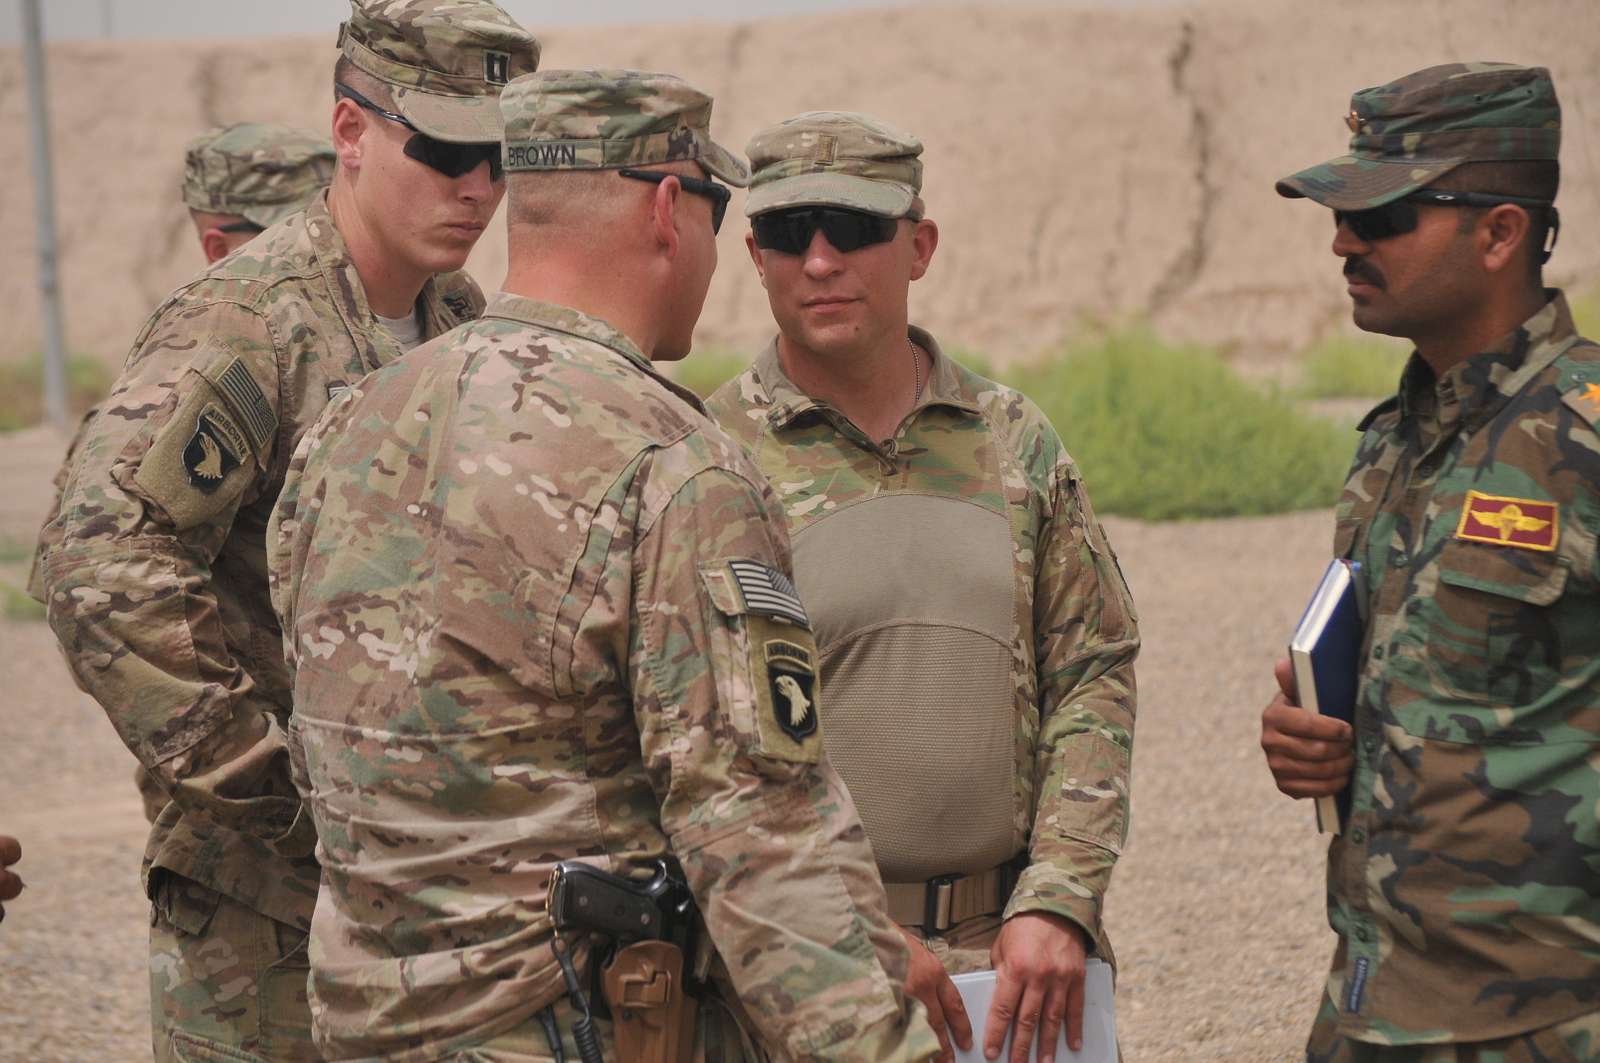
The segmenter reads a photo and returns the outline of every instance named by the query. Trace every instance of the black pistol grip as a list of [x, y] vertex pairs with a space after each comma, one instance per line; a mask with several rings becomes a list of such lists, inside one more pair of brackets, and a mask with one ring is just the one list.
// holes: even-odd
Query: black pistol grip
[[662, 914], [654, 898], [645, 887], [610, 873], [576, 861], [564, 861], [558, 867], [550, 898], [551, 918], [558, 929], [597, 932], [622, 941], [660, 938], [662, 931]]

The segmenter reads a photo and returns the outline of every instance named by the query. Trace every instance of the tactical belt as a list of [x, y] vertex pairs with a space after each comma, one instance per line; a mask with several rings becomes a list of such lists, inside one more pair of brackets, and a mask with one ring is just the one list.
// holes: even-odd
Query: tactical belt
[[1008, 862], [985, 871], [969, 875], [951, 874], [936, 877], [923, 882], [885, 883], [890, 917], [898, 924], [922, 930], [924, 934], [942, 933], [966, 920], [1003, 911], [1027, 862], [1027, 853], [1023, 852]]

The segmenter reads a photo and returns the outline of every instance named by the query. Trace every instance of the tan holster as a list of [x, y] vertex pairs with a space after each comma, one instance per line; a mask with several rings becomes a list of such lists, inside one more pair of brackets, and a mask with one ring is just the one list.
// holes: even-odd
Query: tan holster
[[663, 941], [642, 941], [620, 950], [602, 975], [602, 988], [611, 1013], [617, 1058], [632, 1063], [688, 1063], [692, 1059], [695, 1012], [694, 1003], [686, 991], [681, 948]]

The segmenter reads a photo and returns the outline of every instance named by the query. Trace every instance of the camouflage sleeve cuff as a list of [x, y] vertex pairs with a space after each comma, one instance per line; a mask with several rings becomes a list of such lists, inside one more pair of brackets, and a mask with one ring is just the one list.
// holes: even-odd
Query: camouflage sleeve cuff
[[[1082, 877], [1058, 865], [1034, 863], [1024, 870], [1003, 913], [1005, 919], [1028, 912], [1043, 912], [1067, 919], [1082, 929], [1091, 945], [1091, 953], [1104, 953], [1101, 923], [1103, 890], [1086, 883]], [[1114, 858], [1107, 851], [1101, 859]]]

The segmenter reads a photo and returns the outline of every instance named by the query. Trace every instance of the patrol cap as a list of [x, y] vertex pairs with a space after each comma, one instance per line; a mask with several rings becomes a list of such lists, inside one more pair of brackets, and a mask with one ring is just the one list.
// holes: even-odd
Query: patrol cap
[[351, 0], [352, 13], [340, 29], [339, 46], [344, 56], [358, 68], [392, 86], [396, 109], [421, 132], [439, 140], [458, 143], [485, 143], [500, 140], [499, 94], [511, 79], [538, 69], [540, 43], [491, 0]]
[[500, 102], [504, 123], [504, 169], [509, 172], [596, 170], [688, 160], [698, 161], [707, 172], [736, 188], [747, 185], [750, 173], [743, 160], [712, 140], [710, 133], [712, 98], [681, 79], [667, 74], [615, 69], [542, 71], [518, 78], [505, 89]]
[[797, 206], [837, 206], [891, 218], [907, 217], [915, 209], [922, 182], [921, 141], [871, 116], [854, 112], [816, 111], [803, 113], [756, 132], [746, 148], [753, 172], [745, 211], [747, 216]]
[[1560, 109], [1548, 69], [1510, 64], [1479, 62], [1438, 65], [1354, 94], [1346, 123], [1353, 133], [1348, 154], [1281, 179], [1275, 189], [1286, 198], [1306, 197], [1339, 211], [1376, 208], [1418, 190], [1466, 162], [1558, 160], [1560, 141]]
[[240, 216], [264, 229], [304, 207], [307, 201], [331, 181], [336, 157], [329, 141], [285, 126], [266, 123], [241, 123], [215, 128], [189, 142], [186, 152], [182, 197], [185, 204], [195, 210]]

